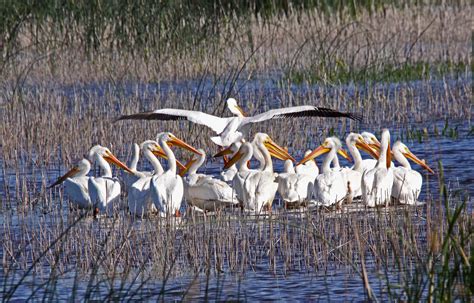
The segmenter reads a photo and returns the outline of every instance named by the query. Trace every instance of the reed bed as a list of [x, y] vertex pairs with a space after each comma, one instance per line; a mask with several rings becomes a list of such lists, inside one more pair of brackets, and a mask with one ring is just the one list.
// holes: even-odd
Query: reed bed
[[[278, 7], [274, 4], [258, 8], [251, 1], [248, 9], [206, 7], [192, 16], [193, 9], [178, 23], [169, 23], [177, 7], [165, 7], [154, 25], [139, 33], [138, 20], [154, 17], [155, 7], [146, 12], [123, 9], [122, 24], [106, 14], [88, 20], [92, 6], [68, 10], [67, 5], [54, 15], [54, 6], [31, 12], [27, 7], [4, 6], [18, 10], [14, 18], [1, 20], [0, 99], [0, 126], [1, 180], [0, 197], [2, 258], [1, 297], [7, 301], [27, 289], [32, 298], [59, 299], [58, 287], [66, 280], [68, 294], [88, 299], [164, 298], [176, 279], [186, 277], [187, 282], [177, 295], [183, 299], [193, 291], [194, 279], [217, 280], [223, 274], [245, 279], [245, 273], [262, 270], [290, 277], [295, 272], [318, 276], [340, 269], [348, 276], [357, 277], [368, 298], [467, 300], [472, 296], [472, 200], [457, 188], [448, 191], [443, 175], [439, 175], [438, 193], [427, 192], [427, 206], [420, 208], [391, 208], [384, 210], [349, 212], [304, 211], [301, 215], [279, 210], [269, 217], [259, 218], [223, 213], [207, 218], [191, 217], [179, 222], [151, 218], [137, 219], [120, 210], [113, 218], [95, 219], [70, 211], [61, 190], [48, 190], [47, 185], [95, 144], [107, 146], [121, 159], [128, 160], [132, 143], [154, 138], [159, 131], [170, 131], [197, 147], [205, 147], [208, 154], [216, 151], [209, 139], [210, 132], [202, 127], [175, 122], [114, 121], [119, 115], [166, 107], [200, 110], [218, 115], [225, 115], [224, 102], [230, 96], [237, 98], [247, 113], [254, 114], [274, 107], [310, 104], [366, 114], [364, 123], [322, 119], [266, 122], [253, 128], [251, 132], [264, 131], [298, 157], [308, 148], [313, 148], [327, 135], [363, 130], [375, 131], [387, 126], [396, 128], [410, 140], [430, 141], [429, 133], [439, 133], [432, 121], [447, 121], [441, 134], [453, 140], [459, 139], [457, 129], [448, 129], [448, 123], [459, 121], [472, 128], [471, 7], [468, 2], [414, 5], [407, 2], [402, 6], [374, 1], [356, 8], [326, 1], [327, 8], [318, 5]], [[414, 122], [424, 130], [413, 133]], [[211, 23], [208, 14], [218, 15]], [[374, 276], [381, 285], [374, 285]]]
[[[32, 272], [39, 281], [47, 281], [33, 286], [30, 294], [41, 293], [61, 282], [61, 277], [74, 277], [74, 285], [81, 284], [81, 289], [73, 289], [73, 284], [66, 286], [78, 296], [91, 295], [104, 296], [104, 286], [106, 292], [120, 294], [125, 298], [142, 294], [139, 286], [161, 281], [162, 290], [158, 287], [151, 295], [156, 299], [166, 287], [166, 283], [180, 277], [209, 276], [213, 279], [220, 274], [245, 276], [245, 272], [265, 270], [286, 276], [296, 272], [318, 276], [334, 270], [342, 270], [346, 275], [359, 277], [370, 299], [389, 295], [397, 300], [405, 295], [414, 300], [431, 298], [464, 300], [471, 296], [469, 273], [471, 269], [469, 256], [472, 245], [472, 216], [465, 202], [458, 195], [451, 196], [446, 192], [446, 201], [429, 200], [425, 207], [397, 207], [375, 210], [347, 207], [342, 211], [308, 210], [299, 212], [277, 211], [270, 215], [258, 218], [234, 213], [222, 213], [207, 217], [189, 215], [183, 219], [134, 218], [123, 212], [117, 212], [114, 217], [94, 219], [79, 213], [66, 213], [57, 202], [50, 213], [14, 212], [4, 218], [2, 238], [3, 248], [3, 299], [12, 298], [26, 277]], [[371, 286], [375, 281], [366, 279], [369, 274], [376, 274], [382, 282], [382, 287]]]
[[[246, 78], [274, 71], [285, 74], [290, 81], [335, 84], [342, 82], [373, 80], [383, 81], [384, 78], [373, 78], [379, 74], [386, 76], [386, 80], [411, 78], [410, 73], [421, 67], [415, 74], [421, 77], [429, 77], [432, 70], [439, 68], [446, 73], [468, 73], [471, 62], [470, 31], [472, 9], [469, 2], [459, 1], [453, 4], [427, 5], [407, 5], [403, 7], [385, 5], [375, 10], [362, 10], [355, 16], [343, 11], [339, 14], [328, 13], [315, 7], [302, 10], [292, 9], [285, 15], [276, 14], [264, 17], [260, 15], [240, 15], [230, 12], [207, 23], [204, 15], [190, 21], [185, 16], [201, 14], [199, 10], [187, 10], [180, 25], [157, 16], [151, 21], [142, 14], [154, 14], [153, 9], [131, 12], [119, 7], [117, 14], [125, 20], [137, 20], [149, 23], [149, 28], [141, 32], [131, 24], [124, 24], [103, 14], [101, 22], [93, 23], [94, 9], [82, 11], [85, 20], [68, 14], [67, 7], [57, 11], [54, 17], [31, 15], [19, 20], [10, 29], [6, 23], [3, 32], [3, 53], [0, 72], [9, 83], [32, 80], [68, 84], [85, 83], [106, 81], [116, 83], [129, 80], [146, 82], [176, 79], [198, 79], [205, 75], [224, 77], [232, 72], [242, 71]], [[112, 28], [121, 26], [133, 28], [116, 33]], [[194, 28], [185, 33], [180, 36], [180, 30], [184, 27]], [[398, 78], [387, 77], [387, 73], [399, 73]], [[91, 39], [101, 41], [90, 47]], [[141, 34], [146, 35], [146, 39], [135, 38]], [[121, 45], [124, 40], [132, 45]], [[164, 31], [176, 33], [168, 35]]]

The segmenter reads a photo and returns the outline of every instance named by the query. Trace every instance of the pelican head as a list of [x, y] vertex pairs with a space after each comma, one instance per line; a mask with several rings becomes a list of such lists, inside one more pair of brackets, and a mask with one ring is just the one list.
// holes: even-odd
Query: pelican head
[[242, 139], [242, 140], [234, 142], [228, 147], [224, 149], [223, 149], [211, 157], [214, 157], [212, 158], [221, 157], [235, 153], [240, 149], [242, 143], [246, 141]]
[[398, 141], [393, 144], [392, 151], [394, 154], [398, 152], [402, 154], [407, 158], [418, 164], [431, 173], [434, 174], [434, 171], [428, 166], [424, 160], [420, 160], [417, 156], [413, 154], [405, 144], [400, 141]]
[[95, 145], [89, 150], [88, 154], [88, 158], [92, 163], [95, 155], [96, 156], [101, 157], [109, 163], [113, 164], [129, 173], [134, 174], [134, 172], [125, 164], [115, 157], [109, 149], [100, 145]]
[[193, 147], [175, 136], [175, 135], [170, 132], [162, 132], [157, 135], [157, 140], [155, 141], [162, 142], [166, 142], [169, 146], [173, 146], [175, 145], [177, 146], [185, 149], [196, 154], [200, 154], [198, 150], [197, 150]]
[[[366, 140], [363, 135], [356, 133], [350, 133], [346, 138], [346, 142], [347, 146], [354, 146], [357, 148], [366, 152], [375, 159], [378, 159], [380, 155], [378, 151], [368, 145]], [[368, 134], [372, 135], [373, 134], [367, 133]], [[376, 140], [375, 136], [374, 137]]]
[[227, 108], [235, 115], [239, 117], [244, 117], [246, 116], [244, 111], [242, 109], [238, 104], [236, 99], [232, 98], [228, 98], [226, 102], [227, 104]]
[[337, 151], [338, 155], [339, 154], [349, 161], [353, 161], [349, 155], [342, 147], [341, 141], [336, 137], [330, 137], [325, 139], [325, 140], [319, 147], [314, 150], [308, 155], [303, 158], [297, 165], [304, 164], [304, 163], [328, 152], [333, 149]]
[[362, 132], [361, 136], [362, 136], [365, 141], [365, 143], [371, 147], [377, 148], [380, 149], [381, 145], [381, 143], [374, 134], [373, 134], [369, 132]]
[[251, 143], [243, 141], [239, 149], [227, 163], [226, 164], [225, 162], [224, 169], [228, 169], [229, 168], [238, 161], [245, 155], [249, 155], [250, 158], [253, 154], [253, 148]]
[[272, 140], [268, 134], [264, 133], [257, 133], [254, 138], [254, 143], [259, 144], [263, 144], [268, 150], [271, 156], [272, 156], [283, 161], [288, 160], [294, 161], [295, 163], [295, 159], [288, 153], [288, 151], [277, 144]]
[[69, 178], [81, 176], [85, 176], [89, 173], [91, 166], [90, 162], [86, 159], [85, 158], [81, 160], [66, 173], [62, 176], [54, 183], [47, 188], [51, 188], [62, 183], [67, 179]]

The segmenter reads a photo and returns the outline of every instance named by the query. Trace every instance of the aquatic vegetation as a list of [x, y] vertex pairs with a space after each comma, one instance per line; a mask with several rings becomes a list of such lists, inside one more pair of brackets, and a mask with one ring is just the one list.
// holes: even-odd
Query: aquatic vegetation
[[[459, 163], [468, 157], [462, 150], [474, 133], [472, 115], [471, 4], [466, 1], [429, 2], [393, 1], [221, 1], [218, 7], [215, 2], [163, 1], [155, 3], [115, 1], [106, 6], [101, 2], [47, 1], [42, 4], [29, 1], [7, 1], [0, 9], [0, 212], [1, 300], [6, 300], [25, 294], [25, 298], [50, 300], [69, 299], [181, 299], [250, 300], [258, 297], [247, 290], [265, 274], [272, 290], [283, 288], [277, 300], [293, 294], [287, 285], [274, 283], [276, 279], [306, 281], [319, 293], [317, 298], [330, 299], [330, 294], [341, 296], [341, 289], [360, 298], [406, 300], [469, 301], [474, 293], [472, 277], [473, 249], [471, 167]], [[308, 104], [353, 112], [364, 111], [364, 122], [312, 119], [287, 122], [266, 122], [254, 127], [251, 132], [267, 131], [274, 140], [299, 153], [320, 143], [324, 137], [361, 130], [394, 129], [394, 137], [414, 144], [429, 161], [443, 160], [445, 164], [436, 178], [429, 178], [423, 193], [425, 207], [395, 207], [370, 211], [351, 206], [340, 212], [307, 209], [299, 213], [277, 209], [271, 216], [259, 219], [222, 212], [208, 217], [192, 216], [183, 221], [155, 218], [137, 219], [118, 211], [113, 218], [93, 218], [71, 210], [62, 189], [46, 187], [96, 143], [109, 146], [120, 159], [130, 158], [130, 144], [155, 137], [159, 131], [169, 131], [212, 153], [218, 151], [210, 141], [211, 131], [179, 122], [154, 122], [112, 123], [120, 115], [167, 107], [199, 110], [217, 115], [226, 115], [224, 100], [234, 96], [249, 115], [278, 107]], [[212, 175], [219, 164], [210, 161], [205, 168]], [[443, 153], [451, 145], [458, 148]]]
[[356, 68], [349, 66], [339, 59], [333, 68], [328, 68], [325, 63], [320, 63], [320, 67], [310, 67], [309, 69], [300, 71], [292, 71], [284, 77], [284, 81], [289, 81], [296, 84], [308, 83], [312, 84], [321, 83], [338, 83], [342, 84], [351, 82], [360, 83], [389, 83], [406, 82], [433, 78], [452, 77], [456, 78], [464, 75], [469, 72], [469, 67], [463, 62], [452, 63], [451, 61], [430, 63], [426, 62], [404, 63], [395, 65], [393, 64], [384, 64], [380, 66], [371, 66], [363, 68]]

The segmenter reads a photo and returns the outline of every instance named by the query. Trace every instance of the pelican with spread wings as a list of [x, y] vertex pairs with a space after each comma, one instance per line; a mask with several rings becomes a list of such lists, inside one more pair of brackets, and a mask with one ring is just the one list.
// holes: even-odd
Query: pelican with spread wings
[[236, 116], [230, 117], [219, 117], [198, 111], [168, 108], [164, 109], [121, 116], [116, 120], [127, 120], [131, 119], [140, 120], [185, 120], [206, 126], [213, 130], [218, 135], [210, 138], [214, 143], [220, 146], [227, 147], [243, 138], [242, 130], [251, 124], [274, 119], [278, 119], [302, 117], [344, 117], [359, 121], [362, 121], [362, 116], [358, 114], [337, 111], [332, 109], [309, 105], [297, 106], [275, 109], [253, 116], [247, 117], [237, 103], [236, 99], [230, 98], [227, 101], [227, 108]]

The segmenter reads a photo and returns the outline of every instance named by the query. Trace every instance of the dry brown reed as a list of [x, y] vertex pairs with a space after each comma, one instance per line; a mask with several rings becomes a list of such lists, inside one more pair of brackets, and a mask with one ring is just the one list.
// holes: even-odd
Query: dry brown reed
[[[470, 23], [472, 8], [467, 4], [461, 7], [439, 6], [399, 9], [390, 8], [370, 15], [364, 13], [354, 20], [338, 16], [329, 17], [315, 11], [305, 14], [273, 19], [263, 24], [253, 18], [250, 27], [233, 27], [231, 21], [216, 45], [188, 50], [185, 54], [162, 54], [118, 53], [115, 49], [86, 54], [78, 41], [76, 46], [49, 48], [46, 40], [34, 39], [27, 28], [21, 30], [21, 51], [2, 66], [0, 89], [0, 144], [3, 187], [0, 191], [2, 266], [6, 277], [4, 289], [6, 298], [14, 294], [14, 271], [32, 268], [36, 276], [61, 277], [71, 273], [89, 281], [85, 297], [93, 297], [101, 279], [109, 280], [110, 292], [120, 285], [121, 289], [155, 280], [167, 281], [171, 277], [200, 273], [243, 273], [266, 266], [269, 271], [321, 273], [340, 267], [362, 278], [370, 271], [388, 276], [396, 273], [400, 290], [406, 293], [418, 270], [432, 277], [446, 249], [446, 237], [472, 235], [472, 215], [466, 207], [452, 227], [444, 208], [437, 206], [437, 200], [429, 200], [425, 213], [411, 207], [337, 214], [317, 211], [295, 216], [284, 212], [258, 220], [244, 216], [219, 215], [205, 219], [199, 217], [191, 218], [180, 224], [154, 218], [139, 220], [122, 213], [113, 218], [94, 220], [88, 217], [75, 221], [60, 190], [47, 190], [47, 185], [67, 166], [82, 156], [95, 143], [109, 146], [119, 157], [128, 158], [130, 144], [152, 138], [160, 131], [170, 131], [199, 147], [208, 147], [208, 153], [215, 151], [208, 138], [211, 132], [201, 127], [171, 122], [113, 122], [119, 115], [158, 108], [175, 107], [200, 110], [217, 114], [224, 113], [224, 100], [230, 96], [238, 97], [247, 113], [261, 112], [271, 107], [310, 104], [357, 112], [364, 111], [368, 129], [373, 131], [386, 123], [401, 127], [414, 121], [423, 122], [437, 118], [472, 119], [471, 85], [465, 81], [441, 77], [436, 84], [424, 81], [414, 84], [401, 84], [393, 91], [387, 85], [339, 86], [323, 74], [318, 91], [304, 84], [295, 88], [290, 79], [275, 82], [285, 72], [309, 69], [331, 69], [338, 62], [355, 68], [420, 61], [435, 62], [454, 61], [471, 65]], [[288, 122], [269, 122], [256, 126], [253, 131], [267, 131], [278, 143], [298, 152], [314, 146], [333, 128], [339, 134], [362, 127], [349, 121], [313, 119]], [[469, 255], [473, 242], [470, 236], [457, 250]], [[55, 30], [46, 25], [38, 32], [45, 38]], [[190, 82], [165, 80], [195, 79]], [[385, 292], [396, 286], [385, 285]], [[471, 76], [467, 68], [463, 78]]]

